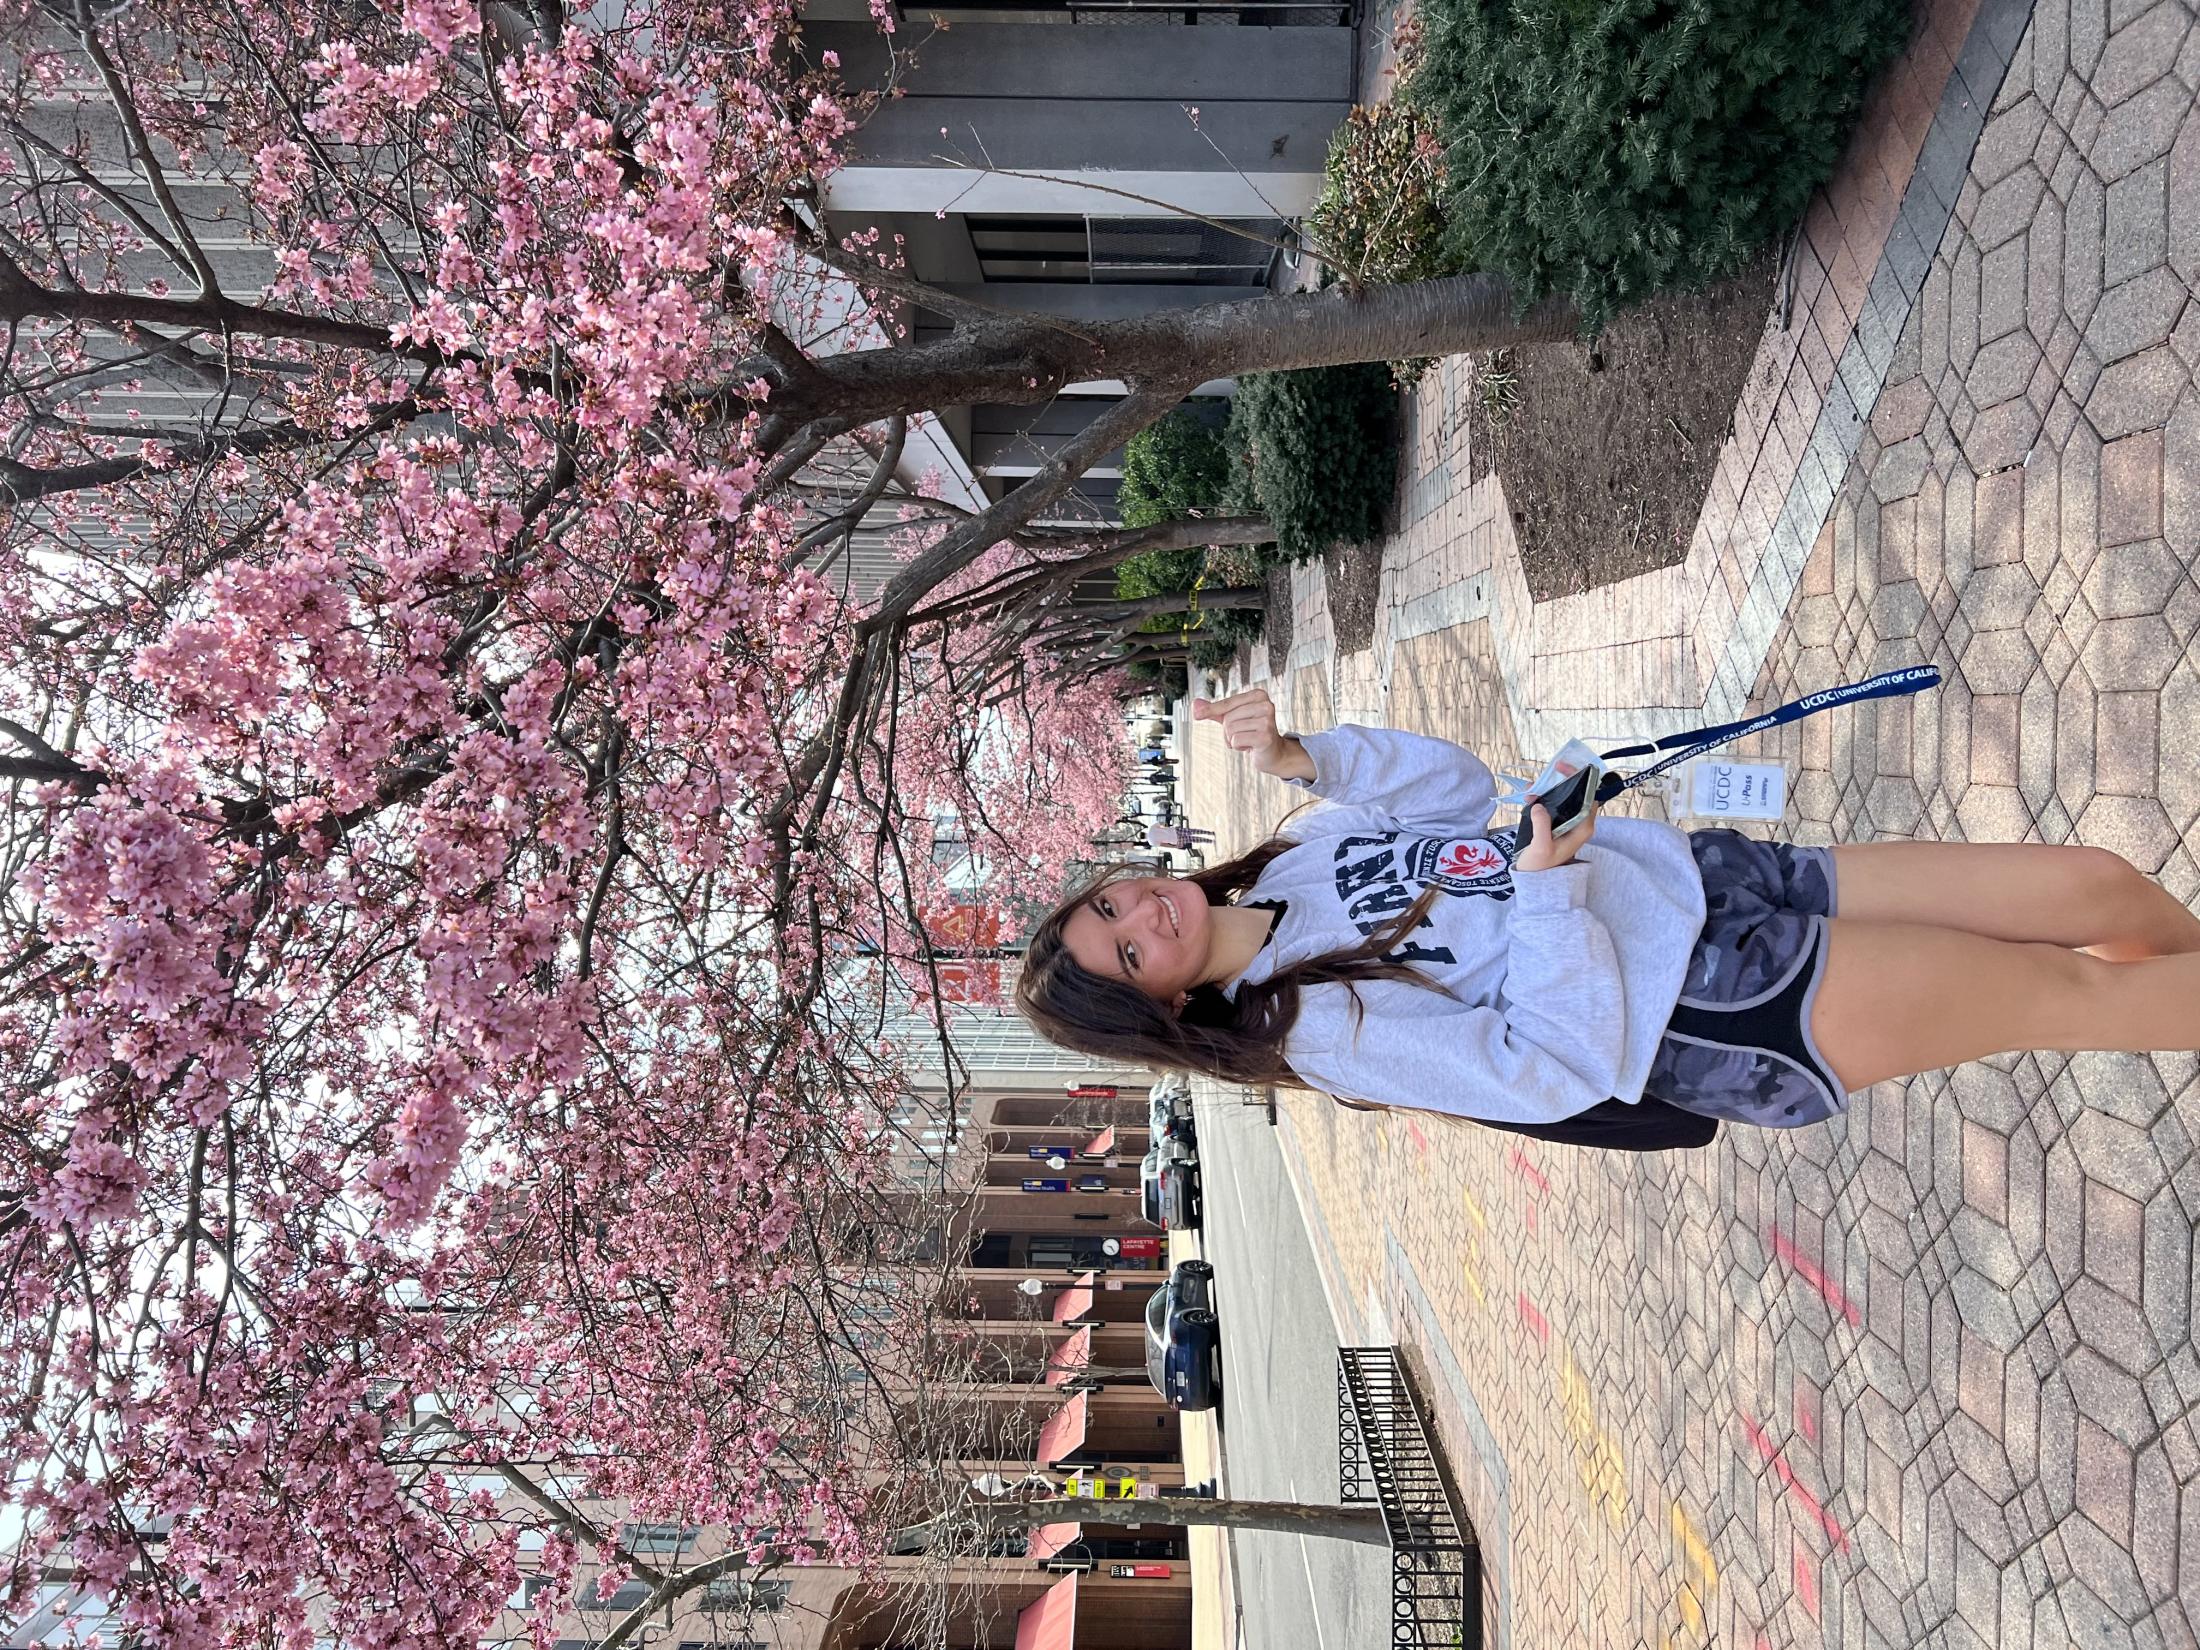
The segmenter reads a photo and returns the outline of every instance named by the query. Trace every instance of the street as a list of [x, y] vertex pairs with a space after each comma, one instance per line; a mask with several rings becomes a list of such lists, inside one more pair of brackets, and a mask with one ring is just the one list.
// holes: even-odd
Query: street
[[[1204, 1200], [1203, 1252], [1215, 1266], [1224, 1366], [1222, 1491], [1232, 1497], [1336, 1504], [1338, 1498], [1336, 1380], [1338, 1337], [1275, 1135], [1260, 1107], [1200, 1101], [1197, 1112]], [[1233, 1559], [1242, 1622], [1237, 1642], [1267, 1650], [1343, 1650], [1384, 1642], [1388, 1636], [1390, 1566], [1386, 1549], [1245, 1531], [1234, 1536]]]

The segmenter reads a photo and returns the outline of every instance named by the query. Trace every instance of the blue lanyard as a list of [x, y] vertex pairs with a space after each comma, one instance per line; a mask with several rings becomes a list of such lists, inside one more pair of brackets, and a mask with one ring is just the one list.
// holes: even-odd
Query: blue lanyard
[[1604, 753], [1607, 760], [1673, 752], [1653, 765], [1626, 777], [1608, 773], [1599, 786], [1597, 799], [1600, 803], [1694, 757], [1751, 734], [1793, 722], [1852, 701], [1908, 696], [1939, 685], [1942, 679], [1939, 668], [1927, 665], [1890, 671], [1861, 682], [1852, 683], [1811, 694], [1750, 719], [1672, 734], [1648, 743], [1629, 746]]

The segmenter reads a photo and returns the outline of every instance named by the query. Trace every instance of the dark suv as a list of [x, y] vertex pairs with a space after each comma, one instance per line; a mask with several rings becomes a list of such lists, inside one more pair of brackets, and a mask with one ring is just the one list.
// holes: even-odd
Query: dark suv
[[1215, 1407], [1221, 1384], [1218, 1323], [1213, 1308], [1213, 1265], [1198, 1259], [1179, 1263], [1166, 1285], [1151, 1296], [1146, 1313], [1146, 1357], [1149, 1380], [1180, 1411], [1202, 1411]]

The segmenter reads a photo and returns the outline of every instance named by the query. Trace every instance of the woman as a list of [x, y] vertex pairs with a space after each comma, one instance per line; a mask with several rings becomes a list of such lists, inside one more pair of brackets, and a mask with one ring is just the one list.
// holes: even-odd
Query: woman
[[1157, 822], [1147, 827], [1146, 840], [1149, 847], [1158, 848], [1191, 849], [1195, 844], [1213, 842], [1213, 832], [1194, 829], [1180, 823]]
[[1516, 851], [1513, 829], [1489, 830], [1495, 790], [1488, 768], [1461, 747], [1425, 736], [1349, 725], [1302, 738], [1280, 734], [1265, 690], [1192, 706], [1260, 769], [1327, 800], [1291, 833], [1186, 880], [1103, 872], [1039, 925], [1017, 984], [1018, 1005], [1049, 1039], [1079, 1052], [1252, 1083], [1299, 1081], [1350, 1103], [1434, 1110], [1553, 1139], [1636, 1151], [1708, 1143], [1720, 1120], [1792, 1128], [1840, 1113], [1855, 1089], [1984, 1056], [2023, 1049], [2200, 1050], [2200, 919], [2111, 852], [2083, 847], [1887, 843], [1814, 850], [1618, 817], [1555, 836], [1539, 803], [1530, 847]]

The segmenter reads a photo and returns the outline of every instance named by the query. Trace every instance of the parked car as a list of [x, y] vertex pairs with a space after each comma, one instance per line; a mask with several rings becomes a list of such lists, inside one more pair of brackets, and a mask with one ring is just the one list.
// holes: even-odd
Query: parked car
[[1202, 1203], [1197, 1153], [1188, 1137], [1173, 1135], [1153, 1142], [1141, 1162], [1142, 1213], [1147, 1223], [1171, 1230], [1197, 1230], [1201, 1223]]
[[1169, 1073], [1158, 1079], [1149, 1091], [1149, 1131], [1155, 1141], [1178, 1134], [1188, 1140], [1194, 1139], [1193, 1104], [1188, 1081], [1181, 1074]]
[[1218, 1323], [1213, 1308], [1213, 1267], [1203, 1260], [1188, 1260], [1175, 1267], [1167, 1284], [1150, 1298], [1146, 1314], [1147, 1368], [1153, 1387], [1181, 1411], [1202, 1411], [1214, 1408], [1220, 1396], [1221, 1378]]

